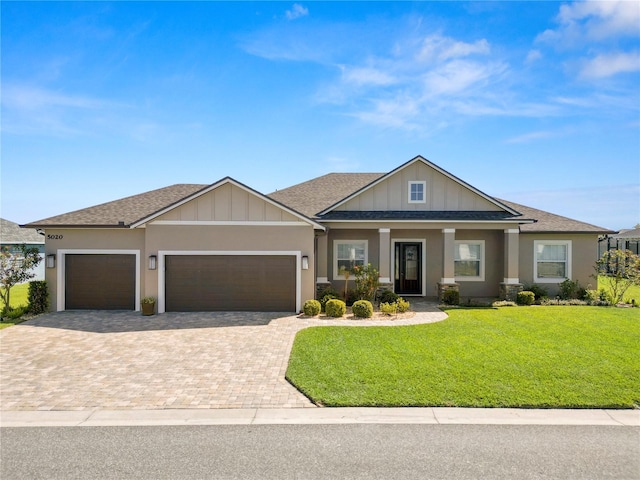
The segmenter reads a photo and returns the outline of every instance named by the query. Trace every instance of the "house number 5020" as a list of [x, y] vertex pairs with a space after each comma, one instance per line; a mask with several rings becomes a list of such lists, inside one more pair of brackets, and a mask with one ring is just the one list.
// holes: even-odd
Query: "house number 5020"
[[47, 239], [54, 240], [59, 240], [63, 239], [63, 235], [58, 235], [48, 234], [47, 237]]

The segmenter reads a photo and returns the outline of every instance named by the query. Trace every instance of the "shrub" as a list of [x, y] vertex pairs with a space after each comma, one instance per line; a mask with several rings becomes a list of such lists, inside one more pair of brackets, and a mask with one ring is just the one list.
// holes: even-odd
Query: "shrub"
[[516, 305], [516, 303], [512, 301], [503, 300], [501, 301], [496, 301], [491, 304], [492, 307], [515, 307]]
[[559, 295], [561, 299], [566, 300], [572, 299], [576, 299], [580, 298], [581, 289], [578, 281], [567, 279], [559, 284]]
[[49, 292], [47, 286], [46, 281], [30, 281], [29, 286], [28, 293], [29, 311], [34, 314], [39, 314], [47, 312], [49, 308]]
[[344, 316], [346, 312], [346, 305], [344, 301], [337, 299], [330, 299], [326, 304], [325, 308], [327, 316], [337, 318]]
[[399, 297], [396, 293], [391, 290], [385, 289], [380, 295], [379, 299], [380, 303], [395, 303]]
[[315, 300], [308, 300], [304, 303], [303, 308], [303, 313], [308, 316], [315, 316], [319, 314], [321, 310], [321, 305], [319, 301]]
[[613, 298], [608, 293], [605, 289], [602, 288], [598, 290], [586, 290], [585, 293], [584, 298], [587, 303], [594, 306], [610, 306], [613, 302]]
[[410, 303], [402, 298], [403, 297], [398, 297], [398, 298], [395, 303], [396, 303], [396, 309], [398, 313], [404, 313], [408, 311], [410, 306]]
[[380, 304], [380, 311], [385, 315], [391, 316], [396, 314], [397, 309], [397, 305], [394, 301], [394, 303], [387, 303], [385, 302]]
[[4, 308], [1, 315], [3, 320], [15, 320], [26, 314], [29, 310], [28, 306], [21, 305], [15, 308], [7, 307]]
[[535, 301], [535, 296], [534, 292], [530, 291], [521, 291], [517, 293], [517, 303], [520, 305], [533, 305]]
[[539, 285], [535, 284], [530, 284], [532, 285], [525, 285], [523, 290], [525, 291], [529, 291], [534, 293], [536, 302], [537, 301], [541, 299], [548, 297], [548, 291], [543, 287]]
[[321, 297], [319, 301], [321, 305], [321, 311], [326, 311], [326, 305], [329, 301], [334, 299], [338, 299], [339, 298], [335, 295], [329, 293]]
[[442, 296], [442, 300], [444, 304], [449, 305], [458, 305], [460, 302], [460, 296], [459, 291], [451, 288], [446, 290], [445, 290]]
[[379, 271], [370, 264], [364, 266], [356, 265], [353, 270], [355, 275], [356, 297], [357, 300], [364, 300], [373, 301], [379, 286]]
[[358, 300], [353, 304], [352, 309], [353, 313], [356, 317], [365, 318], [371, 318], [373, 315], [373, 306], [370, 301], [366, 300]]

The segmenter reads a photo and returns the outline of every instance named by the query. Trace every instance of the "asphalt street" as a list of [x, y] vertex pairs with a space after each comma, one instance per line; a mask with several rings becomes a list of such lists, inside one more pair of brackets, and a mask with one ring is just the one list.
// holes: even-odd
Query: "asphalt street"
[[624, 479], [637, 480], [640, 476], [640, 428], [617, 426], [481, 425], [433, 425], [350, 424], [346, 425], [245, 425], [86, 427], [43, 427], [1, 428], [1, 476], [2, 480], [24, 479], [375, 479]]

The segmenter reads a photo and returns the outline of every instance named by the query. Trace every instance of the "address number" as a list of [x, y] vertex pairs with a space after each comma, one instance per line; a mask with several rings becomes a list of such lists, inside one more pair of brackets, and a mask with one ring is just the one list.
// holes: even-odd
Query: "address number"
[[48, 234], [47, 237], [47, 239], [54, 240], [59, 240], [63, 239], [63, 235], [58, 235]]

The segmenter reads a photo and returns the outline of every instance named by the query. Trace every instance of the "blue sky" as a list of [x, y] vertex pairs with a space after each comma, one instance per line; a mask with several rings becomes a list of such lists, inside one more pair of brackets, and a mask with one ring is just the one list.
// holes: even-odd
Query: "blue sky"
[[1, 150], [2, 218], [24, 223], [177, 183], [210, 184], [228, 175], [265, 194], [331, 172], [388, 172], [419, 154], [490, 195], [617, 230], [640, 224], [640, 2], [633, 2], [260, 2], [42, 2], [1, 2], [2, 92]]

